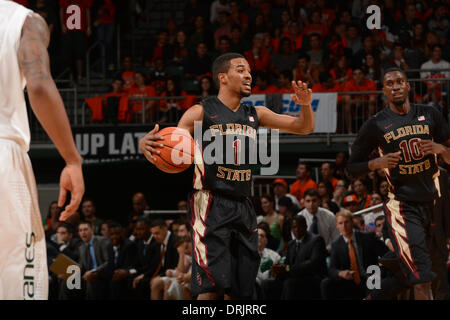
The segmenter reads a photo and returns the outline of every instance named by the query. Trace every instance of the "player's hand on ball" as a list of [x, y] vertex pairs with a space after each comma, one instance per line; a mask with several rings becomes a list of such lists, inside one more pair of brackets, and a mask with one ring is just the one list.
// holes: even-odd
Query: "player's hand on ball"
[[291, 96], [293, 101], [297, 104], [300, 105], [310, 105], [312, 101], [312, 91], [313, 90], [309, 89], [307, 84], [300, 81], [294, 82], [296, 81], [292, 81], [292, 87], [294, 90], [295, 94]]
[[64, 221], [68, 218], [75, 213], [79, 206], [83, 196], [85, 190], [82, 170], [81, 163], [77, 164], [67, 164], [63, 170], [60, 177], [60, 191], [58, 201], [58, 206], [63, 207], [67, 197], [67, 191], [71, 191], [71, 198], [70, 203], [66, 206], [64, 210], [59, 217], [60, 221]]
[[160, 140], [164, 139], [163, 138], [155, 134], [159, 131], [159, 126], [160, 125], [156, 124], [153, 130], [152, 130], [139, 141], [139, 148], [146, 158], [146, 159], [152, 163], [156, 163], [156, 159], [153, 155], [154, 153], [159, 154], [160, 152], [157, 148], [164, 146], [160, 143], [156, 141]]
[[444, 152], [445, 152], [445, 148], [443, 145], [436, 143], [431, 140], [420, 140], [419, 144], [419, 148], [421, 152], [425, 155], [432, 154], [440, 154]]

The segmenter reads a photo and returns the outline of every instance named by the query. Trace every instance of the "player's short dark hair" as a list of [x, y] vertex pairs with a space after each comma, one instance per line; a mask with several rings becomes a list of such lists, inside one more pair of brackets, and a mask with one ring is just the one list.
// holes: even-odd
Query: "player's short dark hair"
[[167, 228], [167, 226], [164, 220], [162, 219], [156, 219], [152, 221], [150, 225], [151, 228], [155, 227], [166, 228]]
[[300, 225], [305, 226], [306, 228], [307, 224], [305, 217], [302, 215], [298, 215], [298, 214], [294, 216], [293, 215], [292, 222], [296, 221], [294, 222], [296, 222]]
[[245, 59], [246, 58], [242, 55], [238, 53], [225, 53], [216, 58], [213, 63], [212, 67], [213, 79], [217, 86], [218, 87], [220, 87], [218, 76], [219, 73], [227, 73], [229, 69], [230, 65], [230, 62], [232, 59], [241, 58]]
[[315, 189], [309, 188], [311, 189], [308, 189], [304, 192], [303, 197], [304, 198], [306, 198], [306, 196], [315, 197], [319, 198], [320, 200], [320, 196], [317, 190]]
[[407, 76], [405, 72], [405, 71], [400, 68], [396, 67], [391, 67], [393, 68], [389, 68], [386, 70], [385, 71], [383, 75], [383, 81], [385, 77], [388, 73], [393, 72], [401, 72], [405, 77], [406, 79], [407, 77]]

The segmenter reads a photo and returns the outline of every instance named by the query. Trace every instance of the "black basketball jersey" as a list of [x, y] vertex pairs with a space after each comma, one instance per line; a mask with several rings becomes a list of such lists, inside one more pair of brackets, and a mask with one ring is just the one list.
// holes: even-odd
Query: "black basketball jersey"
[[419, 151], [419, 140], [432, 140], [437, 143], [443, 143], [450, 138], [449, 128], [440, 112], [431, 106], [411, 104], [411, 109], [409, 113], [404, 115], [397, 114], [387, 107], [368, 120], [361, 129], [352, 147], [349, 167], [350, 171], [353, 164], [367, 160], [371, 152], [376, 149], [380, 156], [390, 153], [401, 151], [401, 159], [395, 168], [385, 170], [390, 188], [398, 200], [423, 202], [435, 199], [440, 196], [438, 176], [439, 172], [436, 155], [432, 154], [425, 156]]
[[201, 129], [202, 138], [200, 142], [198, 136], [200, 132], [198, 128], [194, 129], [194, 136], [196, 140], [196, 146], [194, 180], [194, 190], [209, 190], [234, 197], [240, 198], [250, 196], [252, 178], [251, 165], [256, 153], [256, 145], [258, 121], [255, 107], [241, 104], [238, 110], [234, 112], [220, 101], [217, 97], [207, 98], [202, 103], [204, 114]]

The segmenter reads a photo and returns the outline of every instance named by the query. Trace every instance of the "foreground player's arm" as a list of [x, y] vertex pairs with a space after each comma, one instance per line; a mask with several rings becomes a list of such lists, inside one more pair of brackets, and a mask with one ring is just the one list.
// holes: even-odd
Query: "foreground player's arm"
[[292, 98], [295, 103], [301, 106], [301, 110], [299, 116], [295, 117], [287, 115], [283, 115], [275, 113], [265, 107], [256, 107], [256, 109], [260, 126], [272, 129], [278, 129], [285, 132], [306, 135], [312, 133], [314, 130], [315, 123], [314, 117], [314, 113], [311, 106], [312, 96], [312, 91], [308, 88], [306, 83], [292, 81], [292, 85], [294, 89], [295, 93]]
[[24, 23], [18, 53], [19, 64], [22, 72], [27, 82], [27, 89], [31, 106], [36, 116], [53, 142], [66, 163], [66, 167], [62, 170], [60, 181], [60, 192], [58, 202], [58, 206], [62, 207], [66, 201], [67, 191], [71, 191], [71, 200], [61, 215], [61, 220], [65, 220], [78, 209], [84, 190], [84, 184], [81, 165], [82, 160], [76, 149], [67, 115], [61, 98], [51, 75], [47, 48], [50, 38], [49, 30], [45, 21], [40, 15], [34, 13], [27, 17]]
[[353, 177], [358, 177], [366, 173], [370, 170], [375, 170], [381, 168], [394, 168], [401, 159], [401, 152], [390, 153], [378, 158], [369, 161], [369, 155], [377, 146], [376, 137], [377, 129], [373, 120], [368, 120], [361, 128], [355, 141], [352, 146], [352, 150], [348, 166], [348, 171]]
[[[153, 163], [157, 160], [153, 155], [154, 153], [158, 154], [161, 152], [156, 148], [164, 146], [157, 141], [163, 138], [157, 135], [157, 133], [159, 130], [159, 126], [157, 123], [153, 129], [145, 136], [139, 141], [139, 150], [141, 150], [148, 161]], [[194, 137], [194, 125], [195, 121], [202, 121], [203, 117], [203, 108], [200, 104], [196, 104], [187, 110], [183, 115], [178, 124], [178, 127], [187, 130]]]
[[445, 162], [450, 165], [450, 129], [448, 124], [440, 112], [434, 108], [430, 108], [431, 118], [433, 125], [433, 129], [431, 133], [434, 140], [421, 140], [419, 144], [419, 148], [425, 155], [432, 154], [440, 154]]
[[434, 154], [440, 154], [445, 162], [450, 165], [450, 139], [442, 143], [437, 143], [431, 140], [421, 140], [419, 144], [420, 148], [420, 150], [425, 154], [423, 155]]

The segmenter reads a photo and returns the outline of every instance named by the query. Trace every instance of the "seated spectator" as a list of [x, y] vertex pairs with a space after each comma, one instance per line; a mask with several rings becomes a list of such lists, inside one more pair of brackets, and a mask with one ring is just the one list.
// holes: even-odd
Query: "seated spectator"
[[382, 198], [383, 202], [384, 201], [388, 198], [389, 188], [389, 183], [385, 180], [383, 181], [381, 181], [379, 185], [378, 192]]
[[355, 215], [355, 213], [352, 217], [352, 221], [354, 229], [357, 230], [361, 231], [365, 231], [365, 225], [363, 216], [360, 214]]
[[[144, 211], [150, 209], [145, 195], [141, 192], [138, 192], [134, 193], [131, 200], [132, 204], [132, 209], [128, 214], [125, 219], [125, 223], [128, 224], [132, 222], [136, 223], [137, 219], [142, 216], [144, 215]], [[128, 230], [129, 234], [131, 230]]]
[[361, 179], [355, 179], [352, 184], [353, 190], [358, 199], [359, 205], [359, 209], [357, 210], [362, 210], [367, 208], [371, 206], [370, 205], [371, 198], [369, 194], [368, 195], [366, 190], [367, 188], [363, 180]]
[[314, 79], [314, 74], [313, 76], [314, 69], [310, 64], [310, 59], [309, 55], [305, 54], [299, 54], [296, 68], [292, 70], [293, 80], [296, 81], [300, 81], [304, 82], [308, 84], [308, 86], [311, 86], [315, 84]]
[[[382, 216], [384, 215], [383, 208], [384, 207], [380, 207], [380, 208], [374, 210], [370, 212], [363, 214], [365, 229], [366, 231], [370, 231], [375, 232], [376, 228], [375, 221], [377, 217]], [[383, 203], [381, 196], [377, 193], [375, 192], [371, 194], [371, 197], [370, 206], [374, 206]]]
[[224, 35], [219, 38], [218, 43], [217, 50], [212, 53], [212, 60], [214, 60], [219, 56], [223, 54], [231, 52], [231, 41], [229, 37], [225, 35]]
[[249, 19], [247, 15], [245, 13], [241, 12], [240, 13], [239, 2], [237, 1], [230, 1], [229, 5], [230, 9], [230, 13], [231, 23], [235, 25], [238, 25], [243, 29], [241, 30], [245, 33], [248, 28], [249, 23]]
[[343, 206], [344, 208], [352, 213], [359, 211], [359, 207], [360, 207], [358, 199], [356, 195], [352, 193], [346, 196], [345, 197], [343, 201]]
[[321, 19], [320, 23], [327, 26], [328, 27], [333, 23], [336, 17], [336, 10], [329, 7], [328, 1], [324, 0], [318, 0], [317, 3], [317, 9], [320, 10], [321, 15]]
[[244, 57], [245, 56], [249, 64], [252, 71], [264, 71], [269, 69], [270, 63], [270, 54], [266, 50], [263, 45], [263, 38], [264, 38], [262, 33], [258, 33], [254, 35], [252, 43], [252, 48], [244, 53]]
[[346, 184], [345, 180], [341, 180], [338, 180], [335, 190], [333, 194], [333, 198], [332, 201], [338, 205], [340, 207], [342, 207], [344, 198], [347, 191]]
[[101, 226], [100, 235], [104, 237], [109, 238], [109, 228], [108, 226], [111, 221], [104, 221]]
[[110, 242], [108, 246], [108, 266], [111, 278], [109, 289], [109, 298], [114, 300], [121, 299], [126, 299], [131, 296], [128, 285], [129, 281], [131, 275], [129, 271], [136, 263], [137, 247], [135, 243], [123, 237], [122, 226], [116, 222], [112, 222], [109, 226], [109, 238]]
[[56, 231], [58, 227], [61, 223], [59, 220], [60, 215], [62, 211], [58, 206], [58, 205], [57, 201], [53, 201], [50, 205], [48, 211], [47, 217], [45, 221], [45, 232], [47, 239], [51, 240], [51, 238], [52, 238], [56, 239], [55, 234]]
[[394, 33], [397, 35], [401, 33], [402, 32], [408, 32], [412, 34], [413, 25], [416, 20], [417, 16], [417, 11], [416, 7], [414, 3], [410, 3], [405, 6], [404, 11], [404, 16], [400, 20], [396, 22], [395, 26], [396, 26]]
[[219, 18], [221, 12], [230, 12], [230, 7], [226, 0], [216, 0], [212, 2], [210, 9], [210, 20], [211, 24], [212, 24], [216, 23], [218, 18]]
[[[278, 37], [284, 34], [288, 34], [289, 33], [289, 29], [290, 23], [292, 19], [288, 10], [283, 7], [280, 14], [277, 28], [275, 30], [275, 35]], [[293, 51], [295, 50], [293, 47]]]
[[433, 49], [436, 44], [440, 44], [440, 41], [438, 37], [435, 32], [429, 31], [428, 31], [426, 35], [424, 56], [431, 59], [433, 54]]
[[101, 229], [101, 225], [103, 224], [103, 220], [97, 217], [96, 214], [96, 208], [95, 204], [93, 200], [89, 198], [86, 198], [82, 201], [81, 206], [81, 219], [84, 221], [90, 222], [92, 225], [94, 229], [94, 234], [96, 235], [100, 235]]
[[146, 66], [154, 66], [157, 59], [162, 58], [165, 60], [172, 56], [173, 49], [172, 47], [168, 42], [168, 32], [164, 30], [158, 33], [156, 43], [153, 48], [153, 52], [151, 56], [151, 60], [146, 62]]
[[330, 73], [333, 78], [333, 80], [343, 88], [346, 82], [352, 79], [353, 74], [352, 70], [348, 65], [347, 57], [344, 55], [340, 57], [339, 57], [336, 62], [334, 67], [330, 70]]
[[271, 269], [272, 265], [279, 263], [281, 257], [277, 252], [266, 247], [268, 242], [268, 237], [265, 230], [262, 228], [258, 228], [258, 252], [261, 258], [260, 264], [257, 275], [256, 282], [259, 286], [265, 280], [272, 278]]
[[388, 250], [384, 243], [372, 232], [364, 232], [353, 229], [352, 222], [352, 214], [346, 210], [342, 210], [336, 214], [336, 225], [341, 235], [332, 243], [330, 265], [328, 273], [329, 277], [323, 280], [321, 284], [322, 298], [326, 300], [337, 299], [362, 299], [367, 296], [366, 280], [368, 276], [366, 271], [369, 266], [378, 265], [378, 259], [385, 254]]
[[311, 66], [315, 66], [317, 67], [323, 64], [325, 60], [325, 51], [322, 47], [321, 39], [319, 35], [315, 33], [310, 35], [310, 45], [311, 49], [306, 53], [309, 55], [310, 59], [310, 64]]
[[367, 79], [371, 80], [377, 83], [381, 82], [383, 71], [380, 65], [379, 61], [377, 57], [370, 53], [367, 53], [365, 59], [364, 64], [362, 67], [363, 70], [366, 75]]
[[333, 189], [332, 184], [327, 180], [323, 180], [318, 183], [318, 191], [320, 198], [319, 206], [328, 210], [334, 213], [335, 214], [339, 211], [340, 207], [334, 202], [332, 201]]
[[272, 62], [271, 60], [272, 67], [272, 71], [277, 75], [284, 71], [288, 71], [292, 70], [295, 66], [297, 62], [297, 54], [292, 51], [292, 45], [290, 39], [284, 36], [280, 41], [278, 52], [272, 54]]
[[428, 29], [436, 33], [439, 38], [442, 39], [448, 38], [448, 33], [450, 29], [450, 20], [449, 15], [448, 8], [446, 8], [445, 4], [441, 2], [438, 2], [433, 14], [428, 21]]
[[307, 224], [306, 219], [302, 216], [294, 216], [292, 223], [292, 232], [295, 238], [288, 243], [286, 260], [283, 264], [273, 264], [271, 268], [272, 273], [277, 279], [272, 279], [264, 280], [262, 284], [263, 290], [267, 298], [272, 299], [279, 297], [283, 300], [314, 299], [320, 299], [320, 283], [327, 273], [326, 258], [327, 253], [324, 240], [321, 236], [315, 235], [307, 231]]
[[267, 223], [270, 228], [270, 233], [275, 240], [280, 241], [280, 248], [282, 245], [282, 231], [284, 219], [284, 216], [278, 214], [274, 207], [274, 200], [272, 196], [267, 194], [261, 196], [261, 206], [264, 213], [264, 217], [262, 221]]
[[376, 47], [372, 35], [371, 36], [370, 34], [363, 37], [363, 46], [359, 51], [354, 54], [352, 58], [353, 66], [355, 68], [359, 67], [360, 68], [364, 66], [366, 62], [365, 60], [367, 54], [372, 54], [373, 57], [377, 59], [380, 57], [380, 53]]
[[292, 46], [292, 51], [296, 51], [301, 50], [304, 42], [303, 35], [303, 34], [300, 29], [299, 23], [294, 20], [289, 22], [288, 32], [281, 33], [281, 37], [286, 37], [290, 39]]
[[336, 228], [336, 219], [334, 214], [330, 211], [326, 209], [319, 206], [320, 197], [318, 191], [315, 189], [309, 189], [305, 191], [304, 200], [305, 208], [297, 214], [304, 216], [307, 222], [308, 230], [314, 234], [319, 235], [325, 240], [326, 247], [328, 252], [329, 252], [331, 248], [331, 243], [339, 236], [338, 232]]
[[321, 22], [322, 17], [321, 16], [321, 12], [317, 10], [315, 10], [311, 12], [310, 19], [310, 23], [305, 26], [303, 30], [303, 35], [310, 37], [314, 34], [320, 35], [318, 36], [323, 39], [328, 33], [328, 28], [326, 24]]
[[346, 170], [348, 159], [348, 153], [344, 152], [341, 151], [336, 154], [335, 171], [335, 175], [338, 179], [342, 179], [349, 180], [347, 176]]
[[278, 87], [269, 83], [269, 77], [267, 73], [263, 71], [257, 71], [255, 74], [255, 81], [256, 85], [252, 90], [252, 94], [269, 94], [278, 93], [279, 89]]
[[201, 1], [195, 0], [191, 0], [186, 3], [183, 13], [184, 21], [184, 25], [188, 27], [194, 25], [195, 19], [198, 15], [202, 16], [203, 17], [208, 17], [210, 13], [210, 7], [209, 3], [205, 3]]
[[[266, 247], [271, 250], [275, 251], [279, 248], [280, 242], [280, 241], [276, 239], [271, 235], [271, 231], [269, 225], [265, 222], [261, 221], [260, 223], [259, 221], [257, 227], [263, 229], [264, 229], [265, 232], [267, 237], [267, 242]], [[257, 222], [259, 220], [258, 218]]]
[[84, 244], [80, 245], [79, 249], [80, 263], [82, 271], [82, 278], [84, 281], [81, 286], [85, 289], [85, 296], [86, 300], [99, 300], [107, 298], [108, 280], [109, 275], [108, 268], [108, 246], [110, 243], [109, 239], [94, 235], [93, 225], [89, 222], [81, 222], [78, 227], [78, 232], [80, 237]]
[[[159, 122], [176, 122], [180, 119], [181, 114], [186, 108], [184, 99], [166, 99], [160, 101], [160, 113]], [[186, 97], [187, 93], [179, 87], [179, 82], [173, 78], [169, 78], [166, 83], [166, 89], [161, 93], [160, 97]]]
[[182, 238], [187, 236], [190, 237], [190, 230], [189, 223], [185, 221], [179, 220], [177, 220], [179, 224], [178, 230], [176, 234], [177, 237]]
[[334, 175], [335, 167], [334, 163], [330, 162], [325, 162], [321, 164], [321, 171], [322, 179], [327, 181], [330, 182], [333, 188], [332, 192], [333, 191], [334, 191], [338, 182], [338, 180]]
[[292, 218], [297, 215], [297, 213], [301, 211], [300, 207], [292, 202], [292, 198], [284, 196], [279, 199], [279, 211], [278, 209], [279, 214], [284, 216], [283, 228], [282, 231], [283, 243], [283, 247], [279, 254], [285, 255], [287, 247], [288, 242], [293, 239], [291, 231], [292, 222]]
[[361, 39], [359, 35], [359, 27], [355, 25], [350, 25], [347, 30], [347, 34], [345, 38], [345, 42], [348, 48], [350, 48], [352, 52], [352, 55], [355, 55], [358, 51], [362, 49], [362, 44]]
[[132, 58], [129, 56], [125, 56], [122, 63], [123, 65], [123, 69], [120, 73], [120, 77], [123, 79], [124, 83], [123, 88], [128, 89], [134, 86], [134, 76], [135, 72], [133, 66]]
[[303, 197], [303, 193], [308, 189], [317, 189], [317, 185], [315, 181], [310, 178], [310, 174], [311, 172], [310, 168], [308, 164], [303, 162], [299, 162], [296, 171], [296, 176], [298, 180], [293, 183], [290, 187], [289, 193], [295, 196], [298, 200], [301, 206], [303, 206], [302, 201]]
[[153, 236], [158, 244], [157, 249], [155, 252], [153, 260], [158, 263], [152, 263], [152, 267], [157, 267], [152, 270], [152, 275], [150, 278], [150, 288], [151, 300], [161, 300], [164, 286], [164, 283], [161, 278], [165, 273], [166, 270], [176, 268], [179, 257], [177, 249], [175, 247], [176, 236], [169, 231], [165, 222], [161, 219], [157, 219], [150, 224], [151, 232]]
[[173, 61], [178, 65], [183, 65], [185, 60], [189, 53], [187, 43], [188, 45], [187, 37], [185, 31], [181, 30], [179, 30], [176, 35], [176, 39], [174, 44], [173, 53]]
[[154, 87], [158, 96], [159, 95], [165, 90], [167, 80], [169, 76], [168, 76], [163, 58], [160, 58], [156, 60], [154, 69], [151, 73], [150, 77], [151, 81], [150, 85]]
[[212, 48], [214, 45], [214, 40], [212, 35], [210, 29], [205, 26], [205, 22], [203, 16], [200, 15], [195, 18], [194, 29], [190, 36], [188, 47], [190, 52], [194, 52], [197, 48], [200, 43], [204, 43], [207, 47]]
[[407, 70], [410, 68], [409, 65], [405, 59], [404, 54], [404, 48], [402, 44], [398, 42], [394, 44], [393, 50], [391, 55], [386, 62], [384, 68], [387, 69], [393, 67], [400, 68], [403, 70]]
[[290, 71], [285, 71], [280, 73], [279, 80], [280, 87], [278, 93], [284, 94], [285, 93], [292, 93], [294, 92], [292, 86], [292, 72]]
[[[145, 106], [145, 116], [146, 122], [150, 122], [151, 117], [154, 112], [154, 107], [157, 101], [153, 100], [131, 100], [130, 115], [131, 120], [138, 123], [143, 121], [143, 101]], [[146, 85], [145, 80], [145, 75], [141, 72], [135, 72], [135, 86], [128, 91], [129, 98], [136, 98], [134, 99], [142, 98], [157, 97], [156, 89], [150, 85]]]
[[[344, 96], [344, 118], [348, 133], [353, 133], [353, 124], [352, 118], [358, 114], [362, 114], [364, 119], [370, 118], [374, 114], [375, 110], [376, 94], [364, 95], [352, 95], [348, 94]], [[364, 72], [361, 68], [353, 69], [353, 78], [345, 83], [343, 90], [344, 92], [367, 91], [376, 91], [377, 89], [375, 82], [366, 78]], [[359, 112], [355, 108], [362, 108]]]
[[229, 40], [231, 37], [231, 27], [232, 25], [230, 17], [230, 13], [226, 11], [221, 11], [219, 14], [217, 21], [218, 21], [218, 27], [215, 32], [214, 35], [214, 44], [215, 42], [214, 48], [219, 51], [219, 44], [221, 38], [226, 36]]
[[291, 199], [292, 203], [298, 206], [300, 206], [300, 205], [297, 199], [294, 195], [287, 193], [288, 189], [288, 185], [286, 181], [283, 179], [277, 178], [279, 179], [276, 179], [272, 182], [274, 194], [275, 206], [275, 210], [279, 211], [278, 210], [278, 200], [283, 197], [287, 197]]
[[167, 31], [167, 42], [171, 47], [172, 51], [173, 49], [173, 47], [176, 41], [177, 33], [177, 25], [175, 19], [172, 17], [170, 17], [167, 21], [166, 27], [165, 31]]
[[[312, 86], [312, 91], [315, 92], [338, 92], [342, 91], [342, 88], [339, 83], [335, 83], [330, 73], [326, 72], [321, 72], [319, 75], [319, 82], [318, 82]], [[338, 94], [338, 102], [342, 101], [342, 96]]]
[[199, 43], [197, 47], [196, 54], [188, 56], [185, 63], [184, 70], [186, 77], [192, 77], [199, 80], [206, 74], [211, 72], [212, 60], [208, 53], [207, 47], [205, 43]]
[[127, 93], [123, 86], [124, 81], [120, 78], [115, 78], [112, 83], [112, 90], [104, 95], [102, 98], [98, 97], [86, 99], [86, 101], [92, 112], [92, 121], [94, 121], [117, 124], [119, 122], [123, 123], [128, 121], [129, 101]]
[[375, 226], [375, 230], [374, 231], [381, 240], [384, 241], [383, 230], [385, 222], [385, 216], [384, 214], [376, 217], [374, 222]]
[[205, 76], [200, 79], [199, 84], [199, 88], [198, 95], [200, 95], [202, 99], [204, 99], [208, 97], [213, 96], [217, 94], [212, 78], [209, 76]]
[[242, 54], [247, 50], [247, 46], [245, 41], [242, 38], [242, 31], [240, 27], [236, 25], [234, 25], [231, 30], [231, 34], [230, 51]]

